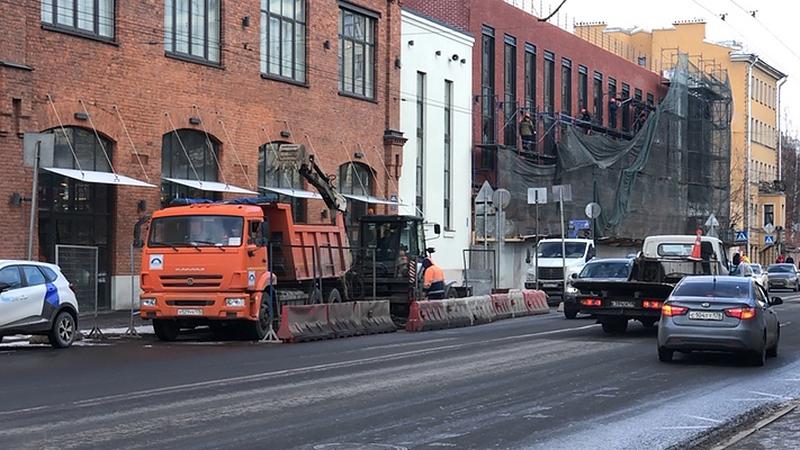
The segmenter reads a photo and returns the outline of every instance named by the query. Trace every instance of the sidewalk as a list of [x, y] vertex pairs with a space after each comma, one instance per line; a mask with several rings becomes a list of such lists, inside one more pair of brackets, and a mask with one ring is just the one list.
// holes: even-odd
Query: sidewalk
[[735, 450], [782, 450], [797, 449], [800, 445], [800, 406], [796, 406], [792, 411], [769, 424], [742, 440], [726, 448], [728, 449]]
[[[98, 313], [97, 319], [96, 323], [105, 337], [110, 337], [119, 336], [125, 334], [131, 324], [131, 313], [129, 309], [125, 311], [111, 311]], [[37, 336], [23, 335], [13, 335], [4, 337], [0, 346], [7, 346], [27, 342], [38, 344], [47, 342], [46, 338], [41, 338]], [[88, 315], [81, 315], [78, 320], [78, 327], [84, 339], [88, 338], [91, 331], [95, 325], [95, 319], [92, 313]], [[154, 333], [150, 322], [142, 321], [139, 316], [139, 312], [135, 310], [133, 324], [138, 334], [152, 334]]]

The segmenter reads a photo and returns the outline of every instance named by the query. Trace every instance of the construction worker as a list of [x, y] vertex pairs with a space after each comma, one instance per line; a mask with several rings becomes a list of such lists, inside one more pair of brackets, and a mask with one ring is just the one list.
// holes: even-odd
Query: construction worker
[[433, 262], [428, 256], [422, 261], [422, 266], [424, 270], [423, 287], [428, 299], [443, 299], [445, 295], [445, 279], [444, 274], [441, 268], [433, 263]]
[[533, 145], [536, 139], [536, 134], [535, 127], [531, 119], [530, 113], [525, 113], [519, 125], [519, 131], [521, 138], [524, 150], [529, 152], [533, 150]]
[[744, 263], [750, 264], [752, 262], [746, 253], [742, 253], [741, 258], [741, 262]]

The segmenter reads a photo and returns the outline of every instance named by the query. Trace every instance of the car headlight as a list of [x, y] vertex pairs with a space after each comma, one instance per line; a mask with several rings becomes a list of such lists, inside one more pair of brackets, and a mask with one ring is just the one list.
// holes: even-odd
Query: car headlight
[[151, 307], [151, 308], [156, 306], [156, 299], [152, 298], [144, 298], [140, 300], [141, 307]]
[[225, 302], [227, 307], [244, 307], [245, 303], [245, 299], [243, 298], [226, 298]]

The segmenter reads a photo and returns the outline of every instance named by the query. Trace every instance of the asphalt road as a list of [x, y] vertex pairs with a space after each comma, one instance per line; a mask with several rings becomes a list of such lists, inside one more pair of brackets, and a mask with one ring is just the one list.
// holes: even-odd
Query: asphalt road
[[724, 355], [689, 355], [667, 365], [656, 361], [655, 332], [634, 324], [625, 336], [607, 337], [591, 319], [568, 321], [556, 313], [467, 328], [421, 333], [398, 333], [291, 345], [210, 342], [197, 338], [167, 345], [150, 339], [74, 347], [66, 351], [8, 346], [0, 348], [0, 442], [4, 448], [216, 448], [323, 449], [444, 448], [649, 449], [665, 448], [702, 433], [756, 406], [800, 397], [800, 296], [782, 295], [787, 304], [776, 307], [783, 323], [780, 355], [759, 369]]

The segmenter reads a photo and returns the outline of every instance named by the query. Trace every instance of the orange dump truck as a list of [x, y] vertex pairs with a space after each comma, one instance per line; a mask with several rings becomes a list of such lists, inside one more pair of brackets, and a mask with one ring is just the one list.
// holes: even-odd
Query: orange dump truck
[[291, 205], [274, 202], [212, 203], [165, 208], [153, 214], [147, 238], [143, 244], [140, 305], [142, 318], [152, 320], [157, 338], [164, 340], [174, 340], [181, 330], [208, 324], [214, 333], [233, 330], [251, 339], [262, 339], [269, 330], [270, 319], [278, 315], [278, 304], [315, 303], [322, 301], [338, 301], [343, 297], [344, 277], [351, 264], [347, 238], [342, 217], [338, 215], [333, 223], [320, 225], [295, 224], [292, 217]]

